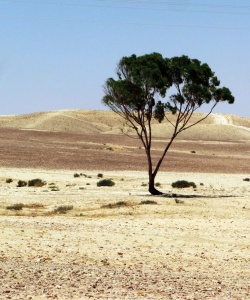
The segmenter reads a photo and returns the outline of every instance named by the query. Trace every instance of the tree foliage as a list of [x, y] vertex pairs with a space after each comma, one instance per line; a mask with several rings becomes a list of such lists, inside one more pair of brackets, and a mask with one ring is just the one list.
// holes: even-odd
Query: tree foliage
[[[213, 110], [219, 102], [227, 102], [230, 104], [234, 102], [234, 98], [228, 88], [224, 87], [220, 87], [220, 82], [211, 69], [206, 63], [202, 63], [196, 59], [191, 59], [187, 56], [183, 56], [170, 58], [164, 58], [160, 53], [153, 53], [140, 56], [132, 55], [128, 57], [123, 57], [118, 64], [116, 71], [117, 79], [108, 78], [104, 86], [104, 95], [102, 102], [126, 120], [126, 124], [135, 130], [142, 142], [146, 152], [148, 164], [149, 184], [149, 191], [153, 194], [161, 194], [154, 188], [154, 179], [169, 148], [177, 135], [183, 131], [195, 125], [205, 119]], [[173, 126], [173, 134], [167, 141], [161, 157], [155, 166], [152, 165], [151, 149], [152, 137], [152, 130], [151, 126], [153, 118], [160, 122], [165, 121], [169, 123]], [[195, 123], [189, 122], [194, 112], [199, 108], [206, 104], [210, 104], [210, 108], [207, 114]], [[171, 113], [177, 116], [174, 122], [170, 120], [167, 113]], [[170, 88], [173, 93], [167, 97], [167, 92]]]

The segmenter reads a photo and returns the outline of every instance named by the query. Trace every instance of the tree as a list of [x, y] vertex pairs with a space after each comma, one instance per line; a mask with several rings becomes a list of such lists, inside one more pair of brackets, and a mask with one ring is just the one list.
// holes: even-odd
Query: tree
[[[219, 88], [220, 82], [208, 65], [209, 64], [202, 64], [198, 59], [191, 59], [187, 56], [168, 58], [163, 58], [161, 54], [157, 53], [153, 53], [140, 56], [132, 55], [128, 57], [123, 57], [118, 64], [116, 72], [118, 79], [108, 78], [104, 85], [104, 95], [102, 102], [123, 118], [128, 126], [134, 130], [141, 141], [144, 147], [146, 154], [148, 166], [149, 186], [149, 192], [154, 195], [159, 195], [163, 193], [155, 188], [155, 178], [166, 155], [175, 138], [182, 132], [201, 122], [208, 117], [219, 102], [223, 102], [234, 103], [234, 98], [229, 89], [225, 87]], [[155, 119], [159, 122], [165, 121], [171, 124], [173, 128], [172, 136], [167, 140], [161, 156], [155, 166], [153, 166], [151, 148], [152, 150], [152, 121]], [[207, 114], [194, 123], [190, 123], [190, 119], [196, 110], [206, 104], [210, 104], [210, 108]], [[165, 101], [167, 91], [170, 87], [175, 92]], [[170, 120], [168, 112], [176, 115], [174, 122]]]

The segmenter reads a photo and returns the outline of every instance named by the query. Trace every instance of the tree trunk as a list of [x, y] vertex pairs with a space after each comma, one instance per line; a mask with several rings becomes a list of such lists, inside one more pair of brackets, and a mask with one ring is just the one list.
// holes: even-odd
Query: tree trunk
[[155, 176], [152, 175], [154, 174], [149, 174], [149, 192], [153, 195], [162, 195], [163, 193], [156, 189], [155, 186]]

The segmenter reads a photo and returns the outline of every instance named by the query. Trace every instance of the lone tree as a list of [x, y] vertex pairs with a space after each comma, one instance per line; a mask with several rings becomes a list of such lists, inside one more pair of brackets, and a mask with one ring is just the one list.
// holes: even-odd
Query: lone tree
[[[219, 102], [223, 102], [234, 103], [234, 98], [229, 89], [225, 87], [219, 88], [220, 82], [208, 65], [196, 59], [191, 59], [187, 56], [168, 58], [163, 58], [161, 54], [157, 53], [153, 53], [141, 56], [132, 55], [128, 57], [123, 57], [118, 64], [116, 72], [117, 79], [110, 78], [105, 82], [104, 89], [105, 96], [103, 97], [102, 102], [123, 118], [128, 126], [134, 130], [141, 141], [144, 147], [146, 153], [148, 165], [149, 187], [149, 192], [154, 195], [159, 195], [163, 193], [155, 188], [155, 178], [167, 152], [175, 139], [180, 133], [199, 123], [208, 117]], [[173, 129], [172, 136], [166, 140], [165, 147], [161, 156], [155, 166], [152, 162], [152, 122], [155, 118], [160, 123], [164, 120], [172, 125]], [[189, 122], [194, 112], [199, 108], [206, 104], [210, 104], [209, 112], [203, 117], [194, 123]], [[167, 91], [170, 87], [175, 92], [165, 101]], [[169, 117], [169, 112], [176, 115], [175, 121], [171, 121]]]

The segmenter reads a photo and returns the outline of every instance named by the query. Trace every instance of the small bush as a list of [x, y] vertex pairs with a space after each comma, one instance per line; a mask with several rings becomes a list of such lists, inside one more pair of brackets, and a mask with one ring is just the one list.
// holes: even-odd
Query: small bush
[[156, 183], [155, 184], [156, 187], [160, 187], [161, 185], [162, 184], [158, 182]]
[[47, 184], [45, 183], [47, 182], [40, 180], [42, 179], [36, 178], [38, 179], [33, 179], [28, 181], [28, 186], [41, 187]]
[[50, 183], [49, 186], [50, 191], [59, 191], [59, 187], [54, 183]]
[[102, 173], [98, 173], [97, 176], [99, 178], [103, 178], [103, 174]]
[[48, 187], [49, 188], [56, 188], [58, 186], [54, 183], [50, 183]]
[[244, 178], [243, 181], [250, 181], [250, 178]]
[[119, 202], [112, 204], [103, 205], [102, 208], [117, 208], [121, 207], [128, 206], [128, 203], [124, 201], [119, 201]]
[[102, 179], [104, 180], [99, 180], [101, 181], [97, 182], [97, 186], [99, 187], [103, 186], [107, 186], [110, 187], [115, 185], [115, 181], [114, 183], [111, 179]]
[[6, 183], [10, 183], [14, 181], [10, 178], [7, 178], [6, 181]]
[[81, 176], [77, 173], [76, 173], [72, 176], [74, 176], [74, 178], [80, 177]]
[[151, 205], [157, 204], [157, 202], [152, 200], [144, 200], [140, 202], [140, 205], [150, 205], [153, 204]]
[[32, 204], [27, 204], [23, 205], [23, 207], [31, 209], [35, 209], [44, 208], [46, 207], [42, 204], [38, 203], [30, 203]]
[[173, 188], [186, 188], [191, 187], [196, 188], [196, 184], [193, 182], [189, 182], [185, 180], [178, 180], [180, 181], [173, 182], [172, 185]]
[[11, 206], [7, 206], [6, 209], [11, 210], [22, 210], [22, 209], [24, 206], [24, 204], [20, 203], [12, 205]]
[[66, 214], [66, 212], [73, 209], [73, 206], [71, 205], [63, 205], [65, 206], [60, 206], [55, 209], [54, 210], [55, 214], [56, 213]]
[[176, 204], [183, 204], [185, 202], [183, 200], [175, 199]]
[[148, 185], [146, 183], [142, 183], [141, 186], [143, 186], [143, 187]]
[[27, 182], [22, 180], [19, 180], [17, 184], [17, 187], [22, 187], [27, 186]]

